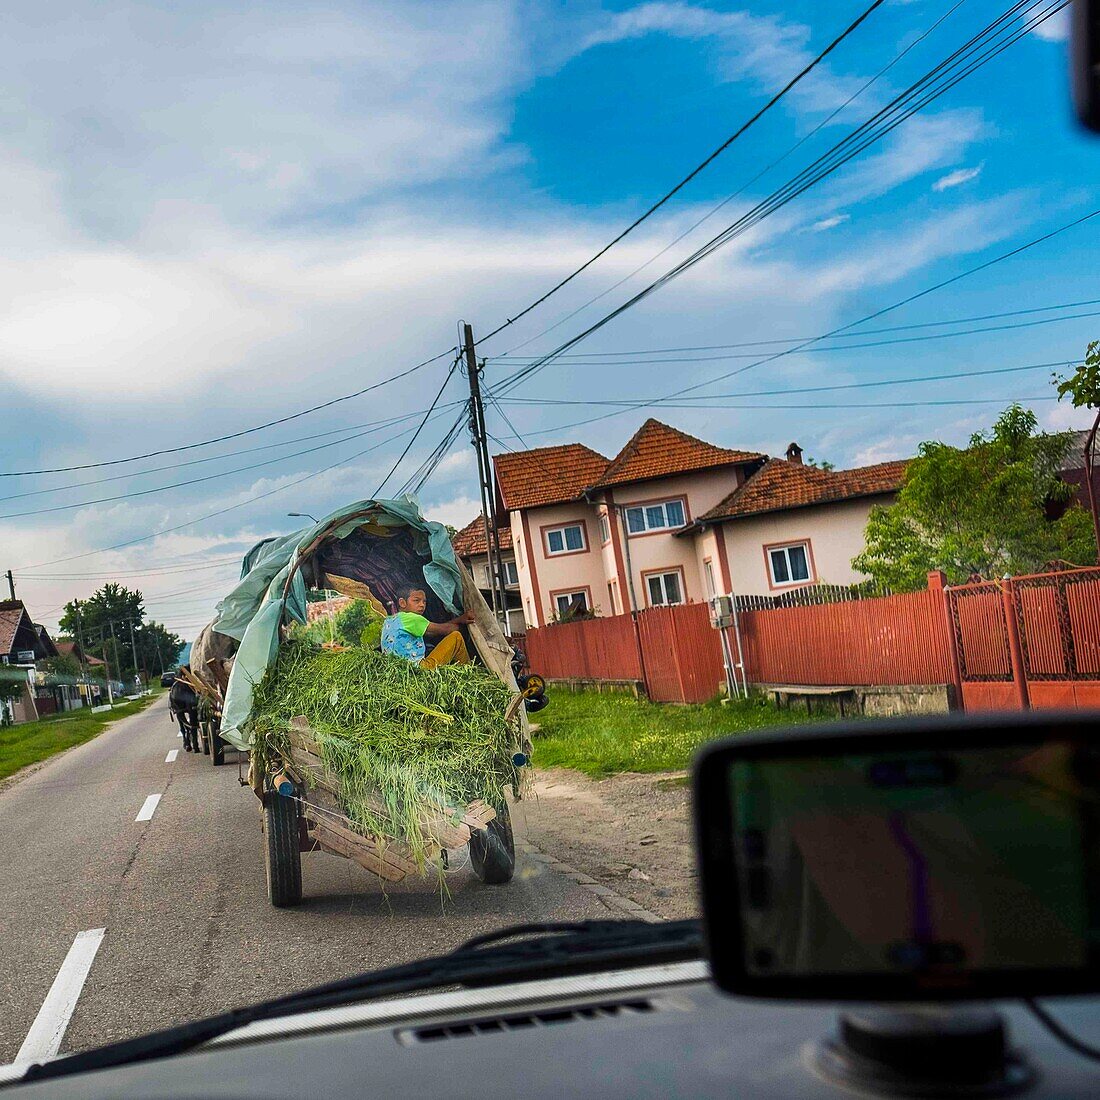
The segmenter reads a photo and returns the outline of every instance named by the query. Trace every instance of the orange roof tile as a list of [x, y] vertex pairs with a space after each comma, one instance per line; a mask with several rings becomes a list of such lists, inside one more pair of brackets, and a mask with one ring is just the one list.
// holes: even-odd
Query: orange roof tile
[[698, 518], [698, 522], [709, 522], [894, 492], [902, 486], [907, 460], [901, 460], [842, 471], [830, 471], [773, 457], [763, 467], [716, 506]]
[[603, 487], [664, 477], [693, 471], [751, 462], [766, 458], [762, 454], [718, 447], [669, 426], [653, 418], [649, 418], [608, 465], [600, 478], [592, 487]]
[[582, 444], [573, 443], [564, 445], [496, 455], [493, 460], [496, 477], [504, 507], [510, 511], [567, 502], [577, 499], [586, 487], [593, 484], [607, 467], [608, 459]]
[[[484, 520], [480, 514], [468, 524], [451, 539], [455, 554], [461, 557], [468, 557], [487, 553]], [[501, 527], [497, 529], [500, 549], [510, 549], [512, 545], [512, 533], [510, 527]]]

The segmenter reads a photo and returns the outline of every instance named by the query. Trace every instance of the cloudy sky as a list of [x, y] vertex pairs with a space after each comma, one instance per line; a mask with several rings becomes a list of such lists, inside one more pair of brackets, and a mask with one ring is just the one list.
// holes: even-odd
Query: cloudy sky
[[[231, 435], [368, 386], [453, 346], [459, 317], [484, 334], [519, 311], [605, 244], [751, 116], [865, 6], [810, 3], [573, 2], [138, 4], [66, 2], [10, 5], [0, 46], [0, 417], [0, 473], [0, 500], [0, 560], [37, 619], [52, 626], [63, 603], [113, 577], [142, 589], [153, 614], [190, 638], [233, 578], [241, 551], [260, 537], [293, 528], [290, 511], [321, 513], [374, 492], [447, 374], [448, 356], [376, 392], [241, 437], [133, 462], [91, 466]], [[779, 453], [794, 438], [814, 457], [849, 466], [909, 454], [923, 438], [964, 439], [1015, 397], [1028, 401], [1051, 427], [1078, 423], [1052, 396], [1048, 362], [1070, 362], [1099, 331], [1094, 273], [1100, 219], [859, 327], [850, 339], [751, 367], [759, 358], [856, 320], [1069, 222], [1097, 206], [1100, 149], [1069, 120], [1064, 20], [1053, 18], [830, 176], [510, 392], [489, 414], [491, 432], [511, 448], [580, 440], [612, 455], [648, 413], [717, 443]], [[979, 0], [889, 0], [819, 68], [657, 214], [552, 299], [483, 345], [489, 386], [583, 330], [775, 191], [1002, 11]], [[474, 514], [473, 465], [461, 436], [420, 493], [429, 516], [461, 526]], [[387, 489], [399, 489], [453, 424], [465, 382], [458, 374]], [[806, 393], [806, 388], [999, 370], [998, 374]], [[691, 396], [648, 409], [572, 402], [644, 401], [697, 385]]]

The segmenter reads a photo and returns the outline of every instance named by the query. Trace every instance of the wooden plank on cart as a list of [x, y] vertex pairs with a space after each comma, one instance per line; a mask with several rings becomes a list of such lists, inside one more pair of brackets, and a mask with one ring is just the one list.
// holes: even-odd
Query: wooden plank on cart
[[381, 859], [375, 851], [363, 845], [350, 842], [326, 824], [317, 821], [312, 824], [311, 835], [323, 850], [352, 860], [368, 871], [388, 881], [397, 882], [406, 877], [405, 872], [399, 870]]
[[[408, 849], [394, 840], [380, 842], [355, 831], [344, 817], [342, 821], [331, 814], [317, 812], [316, 808], [306, 804], [305, 814], [316, 835], [318, 826], [331, 838], [339, 839], [344, 849], [341, 853], [384, 878], [395, 875], [392, 881], [396, 882], [417, 870], [417, 863]], [[426, 855], [430, 858], [437, 855], [437, 849], [429, 849]], [[375, 866], [382, 866], [388, 873], [375, 870]], [[370, 867], [363, 863], [361, 854], [370, 862]], [[328, 843], [318, 834], [317, 839], [323, 844]]]
[[490, 805], [480, 800], [476, 800], [470, 803], [463, 818], [464, 823], [471, 829], [484, 830], [490, 821], [494, 820], [497, 816], [495, 809]]

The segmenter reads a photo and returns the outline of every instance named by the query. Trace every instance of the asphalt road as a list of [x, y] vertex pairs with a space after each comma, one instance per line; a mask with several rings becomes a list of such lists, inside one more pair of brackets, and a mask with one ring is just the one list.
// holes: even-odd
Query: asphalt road
[[[218, 769], [207, 758], [184, 753], [164, 700], [111, 728], [0, 791], [0, 929], [0, 1065], [14, 1060], [79, 932], [106, 929], [64, 1035], [61, 1052], [78, 1050], [189, 1020], [367, 969], [438, 953], [484, 931], [523, 921], [611, 916], [594, 894], [538, 861], [522, 858], [511, 885], [486, 887], [465, 867], [448, 873], [446, 898], [434, 879], [386, 885], [351, 862], [319, 852], [303, 856], [304, 902], [296, 909], [276, 910], [267, 903], [259, 803], [239, 782], [235, 753]], [[136, 821], [150, 795], [161, 795], [149, 820]], [[522, 840], [523, 814], [515, 814], [517, 840]]]

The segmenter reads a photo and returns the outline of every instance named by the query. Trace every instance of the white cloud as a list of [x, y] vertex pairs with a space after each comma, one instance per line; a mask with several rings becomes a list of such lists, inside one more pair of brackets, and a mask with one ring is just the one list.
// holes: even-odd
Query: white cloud
[[1070, 13], [1068, 9], [1063, 8], [1047, 18], [1033, 29], [1032, 33], [1038, 38], [1044, 41], [1060, 43], [1068, 40], [1070, 31]]
[[850, 220], [850, 215], [846, 214], [835, 214], [820, 220], [812, 224], [808, 227], [808, 231], [813, 232], [824, 232], [832, 229]]
[[[713, 42], [717, 50], [719, 73], [728, 82], [748, 80], [761, 91], [775, 92], [811, 61], [814, 55], [806, 48], [811, 33], [807, 26], [745, 11], [722, 12], [680, 0], [654, 0], [619, 12], [603, 14], [602, 23], [580, 41], [577, 52], [656, 34], [685, 39]], [[790, 94], [804, 108], [822, 114], [841, 105], [858, 87], [857, 81], [835, 75], [825, 63], [798, 84]]]
[[982, 172], [984, 165], [980, 164], [972, 168], [961, 168], [953, 171], [936, 180], [931, 187], [933, 191], [940, 192], [960, 186], [977, 178]]

